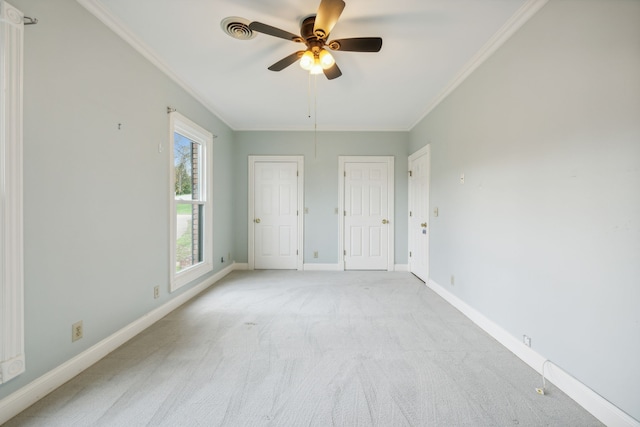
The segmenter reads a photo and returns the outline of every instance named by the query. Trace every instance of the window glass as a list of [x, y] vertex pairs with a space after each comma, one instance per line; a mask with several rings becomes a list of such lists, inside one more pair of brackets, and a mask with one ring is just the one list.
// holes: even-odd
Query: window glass
[[201, 178], [199, 172], [201, 169], [202, 145], [176, 132], [174, 136], [174, 158], [176, 221], [176, 263], [175, 268], [177, 272], [197, 264], [203, 261], [202, 230], [204, 205], [198, 184]]

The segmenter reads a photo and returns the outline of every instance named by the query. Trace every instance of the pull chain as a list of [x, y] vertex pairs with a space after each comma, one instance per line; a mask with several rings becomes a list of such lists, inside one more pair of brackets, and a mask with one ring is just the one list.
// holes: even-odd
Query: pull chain
[[[314, 125], [314, 159], [317, 159], [317, 75], [313, 75], [314, 84], [313, 93], [313, 103]], [[311, 118], [312, 91], [311, 84], [312, 75], [313, 74], [309, 73], [308, 88], [308, 118]]]
[[317, 75], [315, 75], [314, 78], [314, 132], [314, 159], [317, 159]]
[[308, 76], [308, 118], [311, 118], [311, 73], [309, 73]]

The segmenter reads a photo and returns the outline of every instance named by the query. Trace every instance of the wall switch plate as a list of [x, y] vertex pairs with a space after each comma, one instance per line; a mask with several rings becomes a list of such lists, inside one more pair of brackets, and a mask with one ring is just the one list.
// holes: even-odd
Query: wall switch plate
[[318, 251], [314, 251], [313, 256], [314, 258], [318, 258]]
[[465, 176], [463, 172], [460, 176], [460, 183], [463, 184], [465, 183]]
[[304, 208], [304, 213], [307, 214], [309, 213], [309, 208], [307, 207]]
[[439, 213], [437, 206], [435, 209], [434, 207], [433, 215], [434, 213], [434, 217], [438, 217]]
[[74, 342], [82, 338], [83, 336], [83, 325], [82, 321], [75, 322], [77, 323], [72, 324], [72, 342]]
[[450, 277], [450, 283], [451, 285], [455, 285], [455, 277], [456, 276], [452, 275]]
[[155, 286], [153, 290], [154, 291], [153, 296], [154, 294], [154, 299], [158, 299], [160, 295], [159, 286]]

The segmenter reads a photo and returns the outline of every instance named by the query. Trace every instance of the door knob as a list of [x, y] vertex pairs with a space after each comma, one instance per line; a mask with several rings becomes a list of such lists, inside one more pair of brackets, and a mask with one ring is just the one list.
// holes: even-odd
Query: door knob
[[425, 222], [426, 223], [421, 223], [421, 227], [426, 228], [427, 227], [427, 223]]
[[260, 223], [262, 221], [258, 218], [257, 218], [253, 221], [256, 223]]
[[383, 219], [382, 222], [382, 224], [387, 224], [390, 222], [386, 219]]

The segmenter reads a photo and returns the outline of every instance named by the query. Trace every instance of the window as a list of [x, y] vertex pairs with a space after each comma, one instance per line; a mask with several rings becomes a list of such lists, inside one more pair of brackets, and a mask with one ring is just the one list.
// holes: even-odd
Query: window
[[212, 254], [212, 209], [210, 173], [213, 135], [177, 112], [170, 113], [171, 141], [170, 157], [171, 195], [171, 225], [170, 229], [171, 243], [171, 287], [172, 291], [194, 280], [213, 269]]

